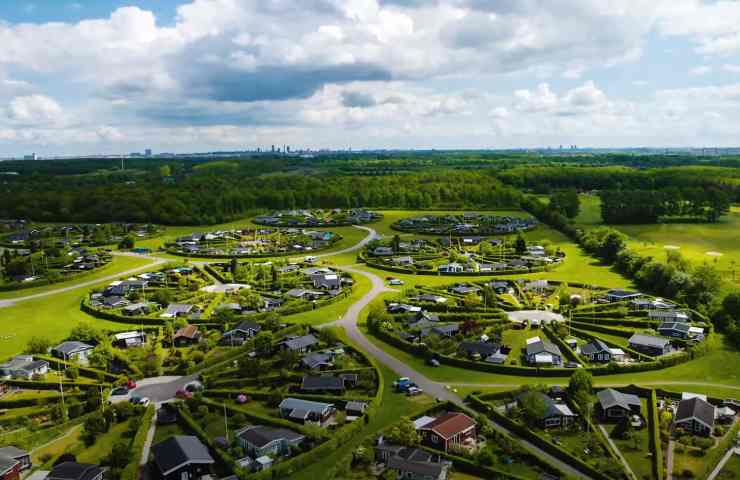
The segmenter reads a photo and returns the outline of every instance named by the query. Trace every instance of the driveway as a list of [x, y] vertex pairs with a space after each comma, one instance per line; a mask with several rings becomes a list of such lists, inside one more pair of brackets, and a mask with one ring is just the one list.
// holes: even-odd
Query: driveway
[[563, 315], [543, 310], [521, 310], [517, 311], [511, 311], [506, 313], [510, 321], [536, 320], [545, 324], [552, 321], [556, 322], [560, 322], [564, 321]]
[[178, 377], [172, 376], [154, 377], [141, 380], [137, 384], [137, 388], [129, 392], [133, 395], [140, 397], [148, 397], [152, 403], [161, 403], [174, 399], [177, 391], [184, 388], [187, 384], [198, 378], [198, 374], [190, 374], [192, 375]]

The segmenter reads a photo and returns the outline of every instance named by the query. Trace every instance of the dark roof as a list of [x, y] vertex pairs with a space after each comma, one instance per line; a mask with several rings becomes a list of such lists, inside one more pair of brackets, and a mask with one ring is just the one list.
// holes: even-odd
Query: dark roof
[[91, 345], [87, 344], [83, 342], [75, 341], [66, 341], [54, 347], [54, 350], [65, 355], [68, 355], [80, 351], [89, 350], [95, 348]]
[[459, 331], [459, 324], [448, 324], [450, 325], [436, 326], [431, 329], [433, 333], [440, 335], [446, 335], [453, 334]]
[[314, 353], [308, 354], [301, 358], [300, 362], [304, 365], [310, 369], [314, 369], [323, 365], [327, 366], [331, 365], [332, 356], [326, 353]]
[[388, 460], [387, 466], [391, 469], [406, 472], [410, 472], [418, 475], [429, 476], [434, 478], [438, 478], [444, 469], [443, 465], [439, 463], [410, 461], [397, 457], [393, 457]]
[[631, 394], [625, 394], [613, 389], [610, 388], [599, 391], [597, 397], [602, 409], [606, 410], [616, 406], [620, 407], [626, 410], [630, 410], [632, 405], [641, 406], [640, 400], [638, 396]]
[[547, 353], [558, 356], [558, 357], [562, 357], [562, 354], [558, 347], [547, 340], [540, 339], [538, 341], [530, 343], [526, 345], [526, 352], [528, 356], [532, 355], [536, 355], [540, 353]]
[[658, 330], [673, 330], [678, 331], [684, 333], [688, 333], [691, 326], [687, 323], [683, 322], [663, 322], [658, 328]]
[[100, 466], [92, 464], [87, 464], [72, 462], [63, 462], [53, 467], [46, 480], [90, 480], [95, 478], [100, 475], [103, 471]]
[[198, 464], [213, 464], [214, 460], [211, 456], [206, 446], [195, 436], [184, 436], [180, 435], [171, 437], [152, 447], [154, 460], [160, 471], [165, 474], [183, 465], [195, 463]]
[[260, 325], [253, 321], [247, 320], [242, 320], [238, 325], [234, 327], [231, 331], [240, 331], [247, 332], [252, 331], [257, 332], [261, 331]]
[[629, 340], [629, 344], [634, 344], [656, 348], [665, 349], [663, 348], [671, 342], [667, 339], [663, 338], [649, 335], [639, 334], [634, 334]]
[[310, 334], [302, 336], [287, 340], [281, 343], [291, 350], [296, 350], [308, 347], [318, 343], [318, 339], [314, 336]]
[[460, 351], [470, 355], [477, 353], [482, 357], [487, 357], [494, 354], [499, 350], [500, 346], [496, 343], [482, 342], [475, 342], [465, 341], [460, 343], [459, 348]]
[[261, 448], [274, 441], [284, 439], [289, 442], [296, 442], [301, 440], [306, 437], [300, 434], [284, 428], [275, 428], [264, 426], [253, 426], [245, 429], [237, 433], [236, 435], [257, 448]]
[[581, 352], [585, 355], [591, 355], [601, 353], [610, 353], [609, 347], [602, 341], [598, 339], [593, 339], [592, 341], [586, 344], [581, 347]]
[[0, 456], [3, 456], [13, 458], [17, 458], [26, 456], [30, 455], [28, 451], [18, 448], [14, 446], [6, 446], [0, 448]]
[[694, 418], [709, 427], [713, 427], [715, 418], [715, 407], [699, 397], [695, 397], [680, 401], [678, 407], [676, 415], [676, 421], [678, 422]]
[[301, 388], [304, 390], [344, 390], [344, 381], [342, 378], [331, 375], [304, 375]]

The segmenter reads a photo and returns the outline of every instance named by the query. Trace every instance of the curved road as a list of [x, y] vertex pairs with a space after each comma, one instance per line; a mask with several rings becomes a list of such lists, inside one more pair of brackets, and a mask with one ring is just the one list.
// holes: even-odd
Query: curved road
[[[351, 267], [339, 267], [343, 270], [364, 276], [370, 280], [372, 284], [371, 290], [349, 308], [343, 318], [333, 324], [343, 326], [351, 340], [376, 359], [401, 376], [409, 377], [428, 394], [436, 398], [458, 404], [462, 404], [464, 400], [452, 391], [447, 389], [445, 385], [431, 380], [396, 358], [384, 351], [368, 340], [358, 327], [358, 322], [361, 311], [382, 293], [396, 291], [386, 287], [380, 277], [371, 273]], [[517, 439], [524, 448], [546, 460], [571, 477], [585, 479], [591, 478], [568, 464], [554, 457], [528, 441], [520, 437], [503, 426], [488, 420], [493, 428], [512, 437]]]

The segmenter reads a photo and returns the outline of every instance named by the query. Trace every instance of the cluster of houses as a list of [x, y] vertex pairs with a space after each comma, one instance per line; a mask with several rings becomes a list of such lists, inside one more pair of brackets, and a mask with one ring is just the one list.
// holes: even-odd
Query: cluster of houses
[[429, 234], [475, 235], [508, 234], [531, 229], [536, 226], [536, 220], [516, 217], [504, 216], [503, 217], [476, 213], [465, 213], [461, 215], [431, 215], [407, 218], [399, 221], [394, 225], [400, 230]]
[[375, 221], [380, 218], [380, 214], [363, 209], [351, 209], [347, 210], [339, 209], [334, 209], [328, 212], [321, 210], [293, 209], [294, 210], [276, 211], [268, 215], [263, 215], [256, 217], [253, 221], [258, 224], [276, 226], [316, 226], [314, 227], [360, 224], [369, 223]]
[[29, 474], [29, 470], [33, 468], [31, 453], [23, 449], [13, 446], [0, 447], [0, 480], [18, 480], [25, 478], [36, 480], [102, 480], [108, 468], [93, 464], [81, 463], [73, 461], [64, 461], [54, 465], [50, 470], [37, 470]]
[[203, 233], [197, 232], [189, 235], [178, 237], [172, 246], [179, 252], [190, 255], [235, 256], [243, 256], [267, 254], [283, 254], [293, 252], [307, 252], [328, 247], [338, 238], [334, 232], [290, 228], [281, 230], [263, 229], [253, 230], [231, 230]]

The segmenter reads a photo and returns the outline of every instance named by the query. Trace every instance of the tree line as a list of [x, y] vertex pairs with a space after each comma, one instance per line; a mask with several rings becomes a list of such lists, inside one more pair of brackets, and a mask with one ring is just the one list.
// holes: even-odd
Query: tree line
[[601, 200], [601, 212], [604, 223], [611, 224], [631, 224], [652, 223], [673, 218], [682, 220], [695, 219], [710, 222], [716, 222], [720, 217], [728, 212], [731, 204], [729, 194], [721, 189], [713, 186], [705, 188], [674, 187], [658, 190], [606, 190], [598, 193]]

